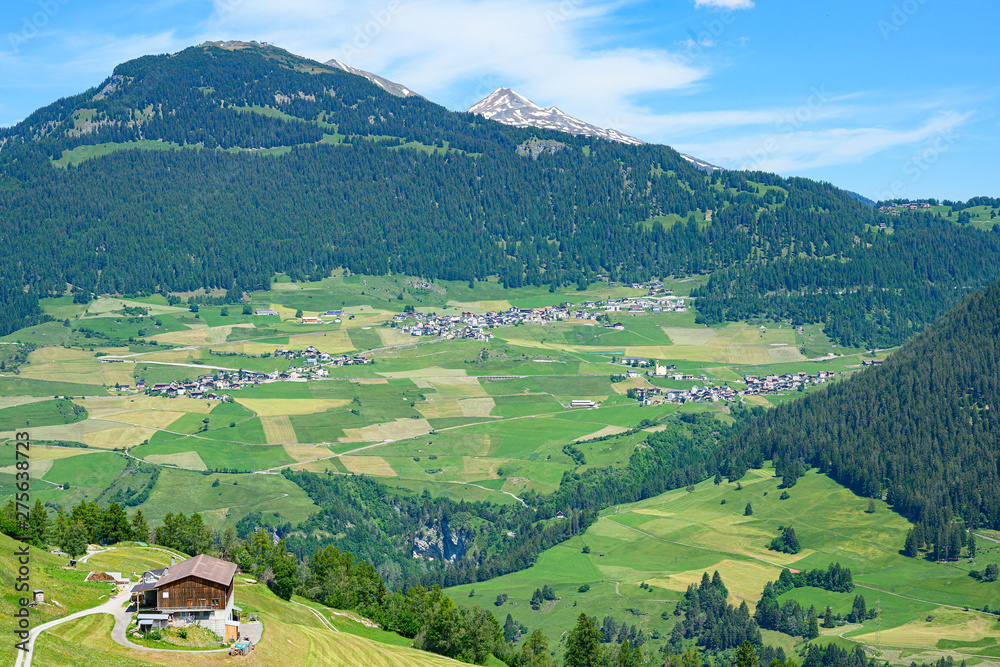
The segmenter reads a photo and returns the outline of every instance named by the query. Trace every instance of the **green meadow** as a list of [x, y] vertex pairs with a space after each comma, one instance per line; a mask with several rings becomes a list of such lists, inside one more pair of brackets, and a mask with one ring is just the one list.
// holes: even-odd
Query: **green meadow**
[[[811, 588], [794, 589], [783, 596], [823, 611], [829, 604], [835, 613], [848, 614], [855, 595], [863, 595], [870, 609], [879, 606], [883, 643], [914, 647], [914, 655], [949, 649], [957, 660], [975, 655], [992, 656], [1000, 636], [1000, 622], [974, 609], [1000, 604], [1000, 589], [994, 584], [982, 584], [967, 575], [972, 566], [965, 559], [947, 564], [903, 557], [899, 552], [911, 524], [877, 501], [875, 513], [867, 513], [867, 502], [813, 470], [805, 474], [781, 501], [780, 478], [773, 477], [773, 469], [751, 470], [739, 484], [703, 482], [692, 491], [677, 490], [640, 502], [608, 509], [586, 532], [541, 554], [532, 568], [491, 580], [447, 589], [456, 601], [467, 604], [492, 603], [498, 594], [508, 594], [508, 602], [493, 610], [501, 620], [509, 614], [529, 628], [540, 627], [552, 638], [571, 628], [581, 607], [630, 623], [655, 636], [650, 645], [656, 647], [668, 638], [674, 622], [673, 609], [689, 584], [697, 583], [704, 572], [720, 571], [734, 605], [746, 601], [753, 610], [766, 582], [775, 580], [783, 567], [799, 570], [823, 569], [836, 562], [852, 570], [856, 588], [850, 595]], [[790, 556], [766, 548], [781, 526], [794, 526], [803, 550]], [[836, 627], [839, 642], [873, 643], [878, 621], [870, 620], [861, 625]], [[553, 586], [559, 599], [532, 611], [529, 602], [534, 589], [545, 584]], [[979, 550], [976, 567], [1000, 560], [1000, 546], [991, 544]], [[802, 650], [801, 639], [770, 633]], [[744, 516], [747, 502], [753, 506], [753, 516]], [[974, 634], [979, 646], [965, 644]]]

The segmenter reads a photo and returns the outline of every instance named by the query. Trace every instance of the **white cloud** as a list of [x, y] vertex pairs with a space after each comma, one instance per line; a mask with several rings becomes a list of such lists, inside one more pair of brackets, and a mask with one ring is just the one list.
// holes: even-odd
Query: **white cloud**
[[[463, 110], [502, 85], [512, 87], [543, 105], [558, 104], [570, 113], [605, 116], [625, 107], [628, 96], [687, 88], [707, 76], [707, 67], [695, 67], [664, 48], [595, 48], [583, 33], [617, 8], [611, 1], [565, 0], [544, 5], [528, 0], [386, 0], [355, 3], [322, 3], [317, 0], [289, 0], [278, 5], [270, 0], [244, 0], [231, 9], [226, 0], [216, 0], [216, 14], [204, 25], [204, 32], [222, 38], [265, 40], [320, 61], [334, 58], [392, 79], [432, 99]], [[456, 94], [459, 85], [465, 86], [466, 95]]]
[[754, 0], [695, 0], [695, 8], [706, 7], [716, 9], [734, 10], [741, 9], [750, 9], [754, 8], [755, 4]]
[[946, 110], [921, 121], [916, 126], [905, 129], [878, 127], [832, 127], [817, 129], [792, 128], [788, 131], [774, 131], [731, 136], [708, 142], [679, 142], [677, 148], [719, 165], [731, 168], [761, 170], [787, 174], [836, 165], [856, 164], [871, 156], [899, 147], [917, 147], [942, 140], [954, 142], [953, 131], [971, 120], [972, 114]]

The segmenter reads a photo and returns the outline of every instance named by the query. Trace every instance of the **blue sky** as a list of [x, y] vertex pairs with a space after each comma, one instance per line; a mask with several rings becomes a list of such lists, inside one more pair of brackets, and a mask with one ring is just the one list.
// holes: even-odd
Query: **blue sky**
[[978, 0], [841, 0], [836, 3], [782, 0], [558, 0], [549, 3], [521, 0], [156, 0], [144, 4], [119, 0], [7, 0], [0, 9], [0, 125], [12, 125], [36, 108], [101, 82], [119, 62], [150, 53], [174, 52], [209, 39], [259, 39], [321, 61], [333, 58], [386, 76], [451, 109], [465, 109], [500, 86], [509, 86], [544, 106], [554, 105], [588, 122], [620, 130], [651, 142], [664, 143], [725, 167], [760, 169], [828, 181], [876, 199], [932, 197], [962, 199], [977, 195], [1000, 196], [1000, 117], [996, 111], [1000, 97], [1000, 3]]

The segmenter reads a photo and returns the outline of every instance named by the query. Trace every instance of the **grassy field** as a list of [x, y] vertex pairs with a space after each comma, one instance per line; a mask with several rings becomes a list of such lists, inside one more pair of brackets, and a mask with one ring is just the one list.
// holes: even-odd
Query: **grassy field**
[[20, 406], [0, 409], [0, 431], [9, 431], [31, 427], [69, 424], [85, 420], [88, 416], [86, 410], [79, 407], [67, 399], [53, 399]]
[[[67, 568], [67, 558], [52, 555], [30, 546], [31, 589], [43, 589], [46, 594], [46, 602], [33, 608], [31, 614], [33, 624], [43, 623], [96, 605], [107, 600], [111, 587], [108, 583], [84, 582], [89, 570]], [[13, 636], [14, 624], [12, 615], [17, 608], [20, 596], [25, 594], [16, 592], [14, 578], [19, 566], [14, 556], [15, 550], [24, 545], [0, 533], [0, 626], [0, 632], [6, 639], [0, 646], [0, 663], [12, 665], [14, 661]]]
[[[691, 493], [680, 490], [637, 503], [607, 510], [587, 532], [541, 554], [533, 568], [492, 580], [447, 590], [457, 602], [490, 604], [500, 592], [510, 599], [494, 612], [501, 620], [508, 613], [530, 628], [540, 627], [552, 638], [571, 628], [580, 606], [623, 620], [668, 638], [673, 622], [660, 619], [661, 612], [670, 612], [689, 584], [698, 582], [704, 572], [720, 571], [735, 605], [744, 600], [753, 608], [767, 581], [776, 579], [783, 566], [801, 570], [826, 567], [834, 561], [852, 569], [857, 590], [847, 595], [810, 588], [796, 589], [784, 595], [822, 610], [828, 604], [845, 616], [856, 594], [864, 595], [870, 608], [880, 602], [883, 643], [956, 650], [989, 656], [1000, 636], [997, 618], [963, 609], [1000, 604], [1000, 590], [967, 577], [970, 565], [964, 561], [943, 565], [898, 554], [910, 524], [880, 504], [873, 515], [865, 512], [868, 503], [814, 471], [806, 474], [789, 492], [790, 498], [782, 501], [771, 469], [749, 472], [738, 491], [733, 484], [702, 483]], [[781, 525], [793, 525], [803, 548], [799, 554], [785, 555], [765, 548]], [[546, 584], [553, 586], [559, 599], [534, 612], [528, 603], [534, 589]], [[874, 642], [875, 620], [838, 630], [849, 640]], [[1000, 548], [992, 544], [979, 554], [978, 564], [1000, 561]], [[753, 505], [753, 516], [743, 516], [747, 502]], [[962, 643], [983, 640], [980, 648]], [[924, 620], [934, 614], [933, 624]]]
[[[626, 329], [618, 332], [577, 320], [495, 329], [491, 342], [416, 340], [382, 324], [404, 304], [439, 312], [547, 305], [613, 296], [640, 295], [642, 291], [596, 283], [588, 291], [504, 290], [495, 282], [428, 282], [406, 277], [335, 276], [315, 283], [293, 283], [279, 276], [269, 292], [251, 295], [252, 306], [274, 307], [280, 317], [242, 315], [242, 308], [203, 306], [195, 313], [182, 304], [171, 307], [161, 295], [129, 299], [102, 298], [82, 306], [65, 297], [45, 300], [44, 309], [69, 321], [69, 347], [49, 346], [33, 351], [19, 378], [0, 378], [0, 398], [89, 386], [89, 397], [72, 402], [87, 411], [88, 419], [69, 424], [54, 400], [0, 405], [0, 424], [30, 423], [35, 439], [78, 442], [99, 449], [129, 449], [131, 454], [175, 472], [299, 468], [361, 473], [473, 500], [494, 491], [554, 490], [565, 471], [578, 466], [562, 449], [573, 441], [584, 454], [587, 467], [625, 464], [643, 434], [587, 442], [672, 415], [677, 406], [644, 407], [625, 397], [626, 384], [685, 389], [696, 383], [651, 377], [613, 386], [608, 377], [625, 369], [611, 363], [611, 356], [641, 355], [739, 389], [743, 373], [832, 370], [850, 373], [860, 365], [859, 351], [835, 350], [816, 325], [800, 328], [752, 323], [707, 327], [694, 323], [694, 313], [618, 314]], [[270, 356], [277, 347], [303, 349], [310, 344], [332, 353], [377, 348], [372, 365], [331, 368], [331, 379], [301, 383], [273, 383], [233, 393], [235, 404], [109, 392], [110, 385], [195, 378], [207, 365], [262, 370], [285, 369], [290, 362]], [[54, 502], [95, 497], [111, 470], [98, 474], [86, 466], [79, 490], [63, 473], [67, 464], [37, 462], [37, 475], [54, 483], [71, 482], [70, 493], [45, 490]], [[184, 349], [112, 347], [100, 350], [120, 356], [127, 363], [101, 363], [85, 345], [87, 331], [115, 340], [141, 334]], [[317, 328], [298, 324], [296, 309], [311, 315], [341, 308], [341, 322]], [[210, 505], [213, 511], [242, 516], [243, 501], [224, 499]], [[600, 402], [600, 409], [570, 410], [570, 401], [583, 398]], [[716, 406], [684, 406], [685, 410], [713, 409], [722, 421], [731, 419]], [[767, 406], [793, 397], [771, 396], [753, 399]], [[689, 280], [670, 284], [680, 294], [696, 283]], [[4, 392], [4, 382], [36, 384]], [[290, 516], [301, 509], [286, 498]]]
[[[237, 577], [236, 602], [246, 610], [258, 613], [264, 624], [264, 636], [251, 655], [239, 660], [240, 664], [265, 666], [286, 664], [354, 666], [359, 665], [376, 665], [386, 667], [432, 667], [460, 664], [454, 661], [410, 648], [412, 642], [395, 634], [367, 628], [337, 615], [331, 610], [311, 604], [338, 629], [330, 630], [311, 612], [299, 604], [280, 600], [261, 584], [249, 584], [241, 577]], [[110, 640], [110, 633], [113, 622], [108, 614], [83, 617], [57, 626], [43, 633], [36, 642], [33, 664], [55, 667], [70, 664], [116, 667], [147, 665], [226, 665], [234, 663], [227, 653], [201, 653], [195, 652], [157, 653], [121, 647]], [[93, 556], [93, 569], [104, 568], [108, 562], [124, 572], [137, 571], [152, 565], [162, 566], [168, 563], [169, 555], [152, 548], [121, 547]], [[69, 599], [69, 585], [53, 582], [47, 589], [61, 598]], [[13, 647], [5, 643], [3, 656], [13, 662]], [[85, 584], [95, 590], [107, 590], [107, 584]], [[99, 603], [99, 599], [92, 604], [80, 603], [84, 608]]]

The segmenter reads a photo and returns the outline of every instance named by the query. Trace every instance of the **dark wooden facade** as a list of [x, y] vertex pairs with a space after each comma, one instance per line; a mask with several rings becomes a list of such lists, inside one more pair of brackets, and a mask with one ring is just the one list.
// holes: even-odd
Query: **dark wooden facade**
[[196, 576], [189, 576], [165, 585], [158, 590], [158, 608], [162, 610], [192, 610], [225, 609], [234, 589], [234, 581], [228, 586], [206, 580]]

